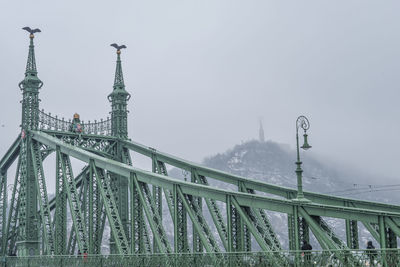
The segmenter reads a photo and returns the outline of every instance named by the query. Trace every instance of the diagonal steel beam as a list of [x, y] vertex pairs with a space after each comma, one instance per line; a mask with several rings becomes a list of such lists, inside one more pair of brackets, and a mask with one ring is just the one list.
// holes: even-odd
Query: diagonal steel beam
[[40, 148], [38, 142], [34, 141], [31, 144], [31, 151], [33, 162], [33, 169], [35, 177], [37, 190], [38, 190], [38, 196], [40, 209], [40, 213], [44, 230], [43, 232], [44, 234], [45, 253], [54, 254], [55, 249], [54, 246], [54, 235], [52, 227], [51, 216], [48, 199], [47, 190], [44, 173], [41, 154]]
[[[292, 188], [285, 187], [267, 183], [257, 180], [232, 174], [200, 165], [157, 150], [153, 148], [128, 140], [123, 141], [124, 146], [136, 152], [149, 157], [153, 154], [155, 154], [159, 160], [173, 166], [190, 172], [193, 168], [197, 170], [198, 174], [231, 184], [237, 185], [241, 182], [245, 183], [248, 189], [264, 192], [286, 198], [294, 198], [297, 194], [297, 190]], [[314, 202], [327, 205], [342, 206], [346, 206], [348, 202], [353, 204], [359, 208], [400, 213], [400, 206], [396, 205], [355, 199], [341, 197], [305, 191], [304, 194], [306, 198]]]
[[[174, 184], [180, 184], [183, 193], [205, 198], [211, 198], [220, 201], [225, 202], [227, 193], [234, 195], [237, 201], [243, 206], [265, 209], [291, 214], [293, 213], [292, 207], [297, 204], [292, 201], [245, 193], [223, 190], [202, 185], [182, 181], [164, 176], [141, 170], [125, 164], [108, 159], [103, 158], [99, 156], [76, 147], [65, 144], [54, 138], [40, 132], [32, 131], [33, 138], [52, 147], [60, 146], [62, 152], [89, 163], [90, 159], [95, 161], [96, 166], [129, 178], [132, 172], [136, 174], [139, 181], [151, 184], [172, 190]], [[308, 214], [313, 215], [331, 217], [335, 218], [350, 219], [378, 223], [378, 215], [390, 216], [394, 219], [400, 219], [400, 213], [348, 207], [341, 207], [328, 205], [309, 203], [305, 203], [301, 206], [307, 210]]]

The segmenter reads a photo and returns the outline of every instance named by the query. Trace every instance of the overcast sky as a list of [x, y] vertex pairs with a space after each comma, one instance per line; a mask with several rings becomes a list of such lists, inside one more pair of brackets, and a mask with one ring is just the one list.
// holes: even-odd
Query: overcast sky
[[42, 30], [35, 39], [38, 74], [44, 85], [40, 92], [41, 108], [60, 117], [70, 118], [77, 111], [84, 121], [105, 118], [111, 109], [106, 97], [112, 91], [116, 54], [110, 43], [126, 44], [128, 48], [122, 52], [123, 67], [126, 88], [132, 95], [129, 105], [129, 136], [134, 140], [178, 156], [199, 162], [205, 157], [223, 151], [244, 140], [258, 137], [258, 118], [263, 119], [266, 138], [295, 146], [295, 121], [298, 115], [306, 115], [310, 121], [309, 141], [313, 148], [308, 153], [325, 157], [362, 170], [382, 179], [397, 179], [400, 147], [399, 100], [400, 68], [400, 1], [324, 1], [320, 0], [310, 1], [216, 1], [43, 1], [0, 1], [0, 75], [1, 79], [0, 100], [0, 155], [4, 153], [18, 134], [21, 114], [21, 93], [17, 85], [23, 79], [29, 40], [27, 32], [21, 30], [23, 26], [38, 27]]

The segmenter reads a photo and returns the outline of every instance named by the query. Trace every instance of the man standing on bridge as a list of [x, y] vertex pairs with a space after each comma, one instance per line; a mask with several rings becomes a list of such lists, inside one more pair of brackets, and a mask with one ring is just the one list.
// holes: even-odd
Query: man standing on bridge
[[312, 247], [305, 239], [301, 248], [301, 249], [303, 252], [305, 265], [307, 266], [311, 266], [311, 253]]

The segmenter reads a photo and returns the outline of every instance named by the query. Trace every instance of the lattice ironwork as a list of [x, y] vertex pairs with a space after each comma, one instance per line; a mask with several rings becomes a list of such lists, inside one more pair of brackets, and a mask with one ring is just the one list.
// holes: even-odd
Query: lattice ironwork
[[147, 184], [142, 183], [138, 181], [136, 175], [134, 174], [130, 177], [132, 177], [143, 207], [146, 214], [147, 219], [149, 223], [154, 236], [156, 237], [156, 240], [160, 253], [172, 253], [171, 246], [169, 242], [164, 228], [161, 220], [156, 209], [154, 201]]
[[201, 209], [197, 200], [190, 195], [186, 195], [182, 193], [181, 189], [177, 186], [177, 191], [180, 198], [181, 198], [184, 205], [192, 221], [194, 229], [195, 228], [200, 240], [205, 247], [207, 252], [220, 252], [219, 246], [214, 237], [212, 232], [209, 227], [207, 222], [202, 213], [202, 209]]
[[[111, 104], [111, 119], [78, 124], [80, 120], [68, 121], [39, 110], [39, 90], [43, 84], [37, 75], [35, 55], [32, 33], [30, 37], [28, 60], [24, 79], [18, 85], [22, 91], [21, 134], [0, 161], [0, 222], [1, 252], [7, 265], [29, 266], [110, 265], [225, 266], [310, 266], [311, 258], [315, 265], [351, 266], [374, 265], [397, 266], [399, 250], [367, 251], [364, 256], [351, 248], [358, 248], [358, 222], [362, 223], [381, 248], [396, 248], [400, 230], [400, 206], [343, 198], [304, 191], [304, 198], [293, 199], [300, 191], [258, 181], [208, 168], [170, 155], [128, 140], [128, 112], [127, 105], [131, 95], [125, 90], [119, 49], [113, 91], [108, 97]], [[267, 211], [280, 212], [288, 217], [289, 247], [293, 252], [282, 252], [280, 243], [267, 216]], [[43, 166], [43, 160], [56, 150], [56, 197], [49, 200]], [[101, 253], [106, 221], [111, 229], [111, 252], [125, 256], [96, 257], [91, 255]], [[152, 162], [151, 172], [132, 167], [131, 150], [150, 158]], [[319, 253], [299, 251], [302, 241], [309, 241], [310, 229], [325, 252]], [[322, 217], [346, 220], [346, 240], [342, 240]], [[7, 177], [9, 168], [18, 157], [16, 172], [9, 208], [7, 206]], [[191, 181], [168, 177], [166, 164], [191, 173]], [[78, 176], [74, 178], [70, 156], [87, 164]], [[207, 179], [215, 179], [224, 184], [238, 186], [237, 191], [222, 190], [209, 184]], [[163, 193], [174, 224], [167, 225], [163, 216]], [[222, 245], [213, 234], [207, 216], [206, 206], [217, 229]], [[254, 250], [255, 241], [262, 251], [258, 254], [242, 252]], [[173, 232], [174, 236], [174, 251], [166, 232]], [[81, 253], [81, 257], [61, 257], [57, 255]], [[194, 254], [190, 254], [189, 239], [193, 233], [193, 250]], [[72, 229], [67, 228], [68, 214], [72, 219]], [[188, 215], [194, 232], [188, 233]], [[31, 256], [51, 254], [52, 258]], [[301, 122], [296, 127], [309, 128]], [[219, 253], [224, 248], [228, 253]], [[19, 255], [11, 258], [5, 255]], [[226, 209], [221, 204], [226, 203]]]
[[[227, 227], [219, 207], [214, 199], [211, 199], [205, 198], [205, 201], [213, 220], [216, 227], [225, 250], [228, 250], [228, 246], [227, 244], [228, 240], [227, 231]], [[198, 183], [201, 184], [205, 185], [209, 185], [207, 180], [205, 176], [199, 175], [198, 176]]]
[[93, 173], [95, 174], [97, 184], [100, 192], [101, 198], [105, 207], [106, 212], [109, 224], [110, 224], [111, 232], [114, 237], [117, 249], [120, 254], [129, 254], [129, 245], [126, 236], [124, 228], [120, 218], [115, 200], [112, 192], [110, 183], [109, 179], [106, 179], [107, 176], [105, 175], [103, 170], [96, 168], [92, 162]]
[[54, 254], [55, 249], [54, 246], [54, 237], [50, 211], [48, 197], [46, 184], [42, 162], [42, 154], [40, 148], [40, 144], [35, 141], [31, 141], [31, 154], [33, 161], [33, 170], [35, 175], [36, 187], [38, 191], [38, 196], [40, 211], [41, 219], [43, 227], [44, 241], [45, 246], [43, 254]]
[[[71, 120], [72, 119], [66, 120], [64, 118], [60, 119], [56, 116], [52, 116], [51, 113], [45, 113], [43, 109], [37, 111], [38, 115], [38, 128], [42, 130], [48, 130], [66, 132], [72, 131], [73, 124]], [[83, 120], [81, 124], [82, 129], [82, 133], [86, 134], [99, 135], [104, 135], [108, 136], [111, 135], [111, 119], [107, 118], [106, 120], [101, 119], [100, 121], [89, 122], [85, 123]]]
[[[162, 187], [152, 186], [152, 192], [155, 205], [161, 221], [162, 219], [163, 221], [162, 212]], [[164, 163], [158, 161], [154, 153], [152, 156], [152, 172], [168, 176], [167, 170]], [[156, 253], [158, 249], [156, 243], [155, 237], [153, 237], [153, 249], [154, 253]]]
[[[73, 221], [71, 228], [71, 231], [70, 231], [67, 245], [66, 250], [68, 255], [74, 255], [76, 252], [77, 237], [75, 229], [75, 225]], [[78, 190], [79, 190], [78, 197], [79, 197], [80, 207], [82, 211], [84, 209], [83, 200], [85, 198], [84, 193], [84, 189], [86, 181], [84, 180], [83, 180]]]
[[61, 153], [62, 152], [56, 152], [62, 154], [58, 156], [61, 158], [63, 174], [64, 183], [65, 183], [68, 200], [73, 221], [73, 224], [79, 251], [81, 253], [88, 253], [88, 235], [86, 229], [85, 223], [85, 219], [82, 212], [80, 199], [78, 193], [73, 173], [69, 156]]
[[[2, 213], [0, 216], [0, 236], [2, 237], [7, 234], [6, 233], [6, 229], [7, 223], [6, 224], [7, 216], [7, 206], [8, 202], [7, 189], [7, 172], [0, 169], [0, 212]], [[3, 239], [1, 243], [1, 251], [2, 255], [6, 255], [6, 238], [3, 238]]]

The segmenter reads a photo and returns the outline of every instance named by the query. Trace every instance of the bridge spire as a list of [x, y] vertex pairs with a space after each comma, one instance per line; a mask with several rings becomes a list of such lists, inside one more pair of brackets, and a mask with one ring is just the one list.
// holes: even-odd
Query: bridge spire
[[[121, 60], [121, 49], [126, 48], [126, 45], [118, 45], [114, 43], [110, 45], [116, 49], [117, 59], [116, 64], [116, 68], [114, 80], [113, 91], [108, 97], [112, 107], [111, 116], [111, 134], [119, 139], [128, 139], [127, 120], [128, 111], [127, 108], [127, 103], [130, 98], [130, 94], [125, 90], [125, 86], [123, 76]], [[127, 178], [119, 175], [111, 174], [111, 179], [115, 188], [115, 196], [117, 200], [117, 209], [125, 232], [128, 232], [129, 219], [128, 200], [128, 192], [129, 184]], [[130, 162], [129, 156], [127, 156], [128, 152], [122, 147], [121, 142], [119, 142], [113, 155], [113, 159], [120, 162]], [[110, 243], [110, 253], [117, 253], [117, 245], [116, 241], [118, 237], [111, 234]]]
[[121, 49], [126, 48], [125, 44], [120, 46], [114, 43], [110, 45], [117, 49], [116, 55], [117, 54], [116, 68], [113, 88], [113, 92], [108, 95], [108, 99], [111, 103], [112, 107], [111, 116], [112, 131], [112, 135], [119, 137], [123, 139], [126, 139], [128, 135], [127, 128], [127, 102], [131, 97], [129, 93], [125, 90], [125, 86], [123, 76], [121, 60]]
[[28, 27], [24, 27], [23, 29], [29, 32], [30, 43], [29, 48], [28, 57], [26, 67], [25, 76], [24, 80], [19, 83], [19, 87], [23, 93], [22, 110], [23, 108], [22, 117], [22, 129], [37, 129], [38, 123], [39, 97], [39, 90], [42, 86], [43, 82], [38, 78], [36, 65], [34, 45], [34, 33], [41, 32], [39, 29], [32, 29]]
[[39, 121], [39, 90], [43, 84], [41, 80], [37, 76], [34, 46], [34, 33], [41, 32], [39, 29], [32, 29], [28, 27], [22, 28], [29, 32], [30, 43], [25, 74], [25, 78], [18, 84], [23, 94], [22, 105], [21, 139], [19, 160], [20, 162], [20, 184], [19, 195], [20, 209], [18, 219], [19, 223], [17, 239], [17, 250], [18, 256], [31, 256], [39, 254], [39, 235], [37, 207], [38, 207], [38, 190], [36, 182], [35, 170], [38, 166], [34, 166], [35, 162], [31, 154], [38, 151], [33, 148], [33, 142], [29, 134], [29, 130], [37, 130]]
[[34, 47], [34, 41], [33, 43], [34, 35], [32, 34], [30, 34], [30, 41], [28, 57], [27, 62], [25, 75], [31, 74], [37, 74], [37, 70], [36, 65]]

